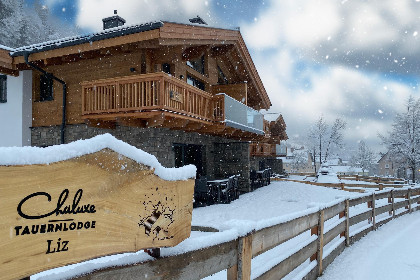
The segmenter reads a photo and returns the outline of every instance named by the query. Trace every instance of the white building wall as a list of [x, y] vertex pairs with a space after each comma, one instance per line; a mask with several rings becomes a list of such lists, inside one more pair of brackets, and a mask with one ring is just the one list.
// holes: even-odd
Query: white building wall
[[21, 71], [18, 77], [11, 76], [7, 76], [7, 103], [0, 103], [0, 146], [6, 147], [11, 146], [31, 146], [31, 133], [30, 128], [32, 125], [32, 71], [28, 70], [26, 71]]

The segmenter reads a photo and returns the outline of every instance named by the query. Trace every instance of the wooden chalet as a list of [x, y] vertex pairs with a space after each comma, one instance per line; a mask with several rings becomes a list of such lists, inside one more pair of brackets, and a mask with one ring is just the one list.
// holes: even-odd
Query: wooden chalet
[[[31, 145], [44, 146], [68, 142], [106, 132], [156, 155], [160, 161], [169, 166], [209, 161], [213, 163], [198, 167], [200, 175], [215, 177], [228, 173], [243, 172], [239, 166], [234, 170], [223, 172], [217, 162], [218, 155], [235, 165], [237, 161], [229, 159], [231, 146], [239, 146], [246, 150], [248, 166], [253, 166], [249, 162], [255, 156], [276, 156], [269, 152], [282, 140], [287, 139], [283, 117], [273, 122], [265, 121], [259, 110], [269, 108], [271, 103], [239, 30], [215, 28], [199, 25], [164, 22], [155, 22], [139, 25], [125, 26], [117, 17], [104, 18], [104, 30], [95, 34], [66, 38], [11, 50], [0, 50], [0, 72], [12, 76], [19, 76], [21, 72], [31, 71]], [[108, 19], [117, 21], [105, 24]], [[145, 139], [144, 133], [151, 137]], [[169, 142], [171, 149], [166, 149]]]

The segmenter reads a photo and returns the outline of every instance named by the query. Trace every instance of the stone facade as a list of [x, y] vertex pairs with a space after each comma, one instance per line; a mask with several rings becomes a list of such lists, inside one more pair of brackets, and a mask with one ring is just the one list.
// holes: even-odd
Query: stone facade
[[249, 142], [235, 142], [231, 141], [231, 142], [218, 143], [214, 143], [214, 168], [216, 177], [222, 178], [226, 178], [230, 176], [239, 174], [240, 176], [239, 184], [242, 192], [247, 192], [251, 191], [249, 182], [250, 168], [250, 148]]
[[284, 173], [283, 172], [283, 164], [281, 159], [279, 159], [271, 157], [251, 157], [250, 162], [250, 169], [256, 170], [257, 171], [262, 169], [271, 168], [273, 173], [280, 174]]
[[[175, 167], [175, 153], [173, 149], [174, 144], [188, 144], [203, 145], [202, 158], [204, 174], [208, 179], [221, 178], [225, 178], [231, 175], [240, 174], [241, 176], [240, 184], [243, 191], [249, 190], [249, 176], [250, 166], [249, 143], [191, 132], [192, 133], [176, 130], [171, 130], [167, 128], [143, 128], [123, 126], [118, 126], [114, 129], [107, 129], [92, 127], [83, 124], [66, 126], [65, 141], [67, 143], [82, 139], [88, 139], [100, 134], [109, 133], [117, 138], [149, 153], [155, 155], [161, 164], [166, 167]], [[32, 139], [32, 146], [36, 146], [43, 147], [60, 144], [60, 126], [52, 126], [50, 127], [34, 127], [31, 129]]]

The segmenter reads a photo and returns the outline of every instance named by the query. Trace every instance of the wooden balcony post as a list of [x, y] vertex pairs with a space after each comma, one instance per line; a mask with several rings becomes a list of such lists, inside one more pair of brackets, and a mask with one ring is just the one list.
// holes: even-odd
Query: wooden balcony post
[[161, 76], [159, 80], [160, 86], [159, 84], [158, 105], [160, 106], [164, 106], [165, 94], [165, 77], [163, 76]]
[[117, 83], [116, 81], [114, 85], [115, 87], [115, 107], [116, 109], [120, 109], [120, 84], [117, 80]]
[[85, 114], [86, 110], [85, 106], [86, 106], [85, 102], [86, 94], [86, 88], [83, 84], [82, 89], [82, 115]]

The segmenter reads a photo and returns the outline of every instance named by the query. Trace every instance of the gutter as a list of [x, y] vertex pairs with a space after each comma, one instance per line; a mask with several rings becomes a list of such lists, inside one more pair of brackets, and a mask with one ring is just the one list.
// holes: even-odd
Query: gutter
[[67, 87], [65, 82], [52, 74], [39, 67], [31, 62], [29, 62], [29, 58], [30, 52], [24, 52], [23, 54], [25, 62], [28, 66], [40, 72], [46, 76], [55, 80], [61, 84], [62, 84], [63, 92], [62, 110], [62, 114], [61, 133], [61, 144], [65, 144], [65, 136], [66, 116], [66, 101]]

